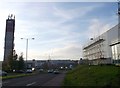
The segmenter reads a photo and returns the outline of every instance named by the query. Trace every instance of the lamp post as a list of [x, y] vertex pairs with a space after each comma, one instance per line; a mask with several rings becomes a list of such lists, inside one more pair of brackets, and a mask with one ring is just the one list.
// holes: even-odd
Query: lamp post
[[117, 11], [118, 17], [118, 29], [120, 27], [119, 23], [120, 25], [120, 0], [118, 0], [118, 13]]
[[27, 69], [27, 63], [28, 51], [28, 40], [30, 39], [34, 40], [36, 38], [22, 38], [20, 39], [25, 39], [26, 41], [26, 71]]
[[[120, 34], [119, 36], [120, 32], [120, 0], [118, 0], [118, 43], [120, 41]], [[120, 51], [118, 51], [118, 58], [117, 62], [119, 65], [119, 61], [120, 53], [119, 54]], [[118, 45], [119, 45], [120, 44], [118, 44]]]

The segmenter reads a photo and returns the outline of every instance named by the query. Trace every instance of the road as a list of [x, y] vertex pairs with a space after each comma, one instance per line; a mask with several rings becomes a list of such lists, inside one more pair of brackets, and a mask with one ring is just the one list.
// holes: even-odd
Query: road
[[61, 86], [61, 84], [64, 78], [65, 74], [65, 72], [61, 72], [63, 73], [57, 74], [49, 73], [39, 74], [31, 76], [17, 78], [5, 80], [2, 81], [2, 86]]

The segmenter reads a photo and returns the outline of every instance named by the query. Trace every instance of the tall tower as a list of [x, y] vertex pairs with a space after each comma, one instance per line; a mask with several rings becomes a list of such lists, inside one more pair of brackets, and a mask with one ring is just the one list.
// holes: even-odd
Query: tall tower
[[6, 28], [5, 37], [4, 50], [4, 61], [6, 61], [10, 55], [13, 55], [14, 43], [14, 37], [15, 23], [15, 15], [14, 18], [12, 14], [8, 16], [8, 19], [6, 19]]

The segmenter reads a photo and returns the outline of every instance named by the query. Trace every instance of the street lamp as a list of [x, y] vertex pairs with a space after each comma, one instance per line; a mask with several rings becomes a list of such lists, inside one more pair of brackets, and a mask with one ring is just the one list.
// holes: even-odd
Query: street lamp
[[26, 41], [26, 71], [27, 69], [27, 63], [28, 51], [28, 40], [30, 39], [34, 40], [36, 38], [22, 38], [20, 39], [25, 39]]

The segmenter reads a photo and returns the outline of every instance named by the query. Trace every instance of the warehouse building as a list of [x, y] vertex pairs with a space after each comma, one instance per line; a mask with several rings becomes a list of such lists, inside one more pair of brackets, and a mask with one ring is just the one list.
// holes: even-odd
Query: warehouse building
[[119, 32], [120, 34], [120, 30], [118, 26], [118, 25], [115, 26], [109, 30], [99, 36], [98, 37], [93, 39], [93, 37], [90, 42], [85, 45], [84, 44], [83, 51], [83, 58], [89, 60], [89, 64], [95, 64], [93, 65], [102, 64], [112, 64], [112, 63], [116, 64], [120, 63], [120, 37], [118, 36], [120, 36]]

